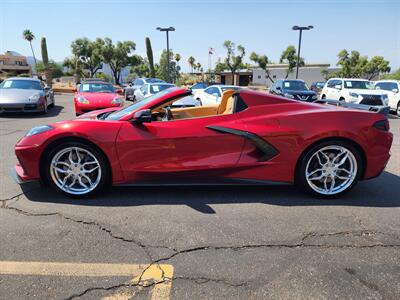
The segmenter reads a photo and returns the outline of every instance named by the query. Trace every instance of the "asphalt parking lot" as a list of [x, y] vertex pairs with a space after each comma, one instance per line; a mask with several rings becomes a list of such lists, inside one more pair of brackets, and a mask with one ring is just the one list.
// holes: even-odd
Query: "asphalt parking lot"
[[285, 186], [257, 187], [180, 187], [114, 188], [107, 194], [84, 200], [73, 200], [35, 184], [30, 184], [21, 189], [8, 174], [16, 160], [12, 147], [31, 127], [75, 117], [72, 96], [56, 95], [56, 106], [46, 116], [32, 115], [0, 115], [0, 299], [7, 299], [288, 299], [400, 299], [400, 119], [390, 115], [391, 131], [395, 134], [391, 159], [386, 170], [379, 178], [359, 183], [357, 187], [343, 198], [335, 200], [316, 200], [298, 192], [296, 188]]

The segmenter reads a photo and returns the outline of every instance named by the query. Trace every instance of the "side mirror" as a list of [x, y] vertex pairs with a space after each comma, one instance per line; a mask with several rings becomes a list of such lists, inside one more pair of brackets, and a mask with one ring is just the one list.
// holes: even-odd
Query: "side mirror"
[[132, 123], [139, 124], [144, 123], [148, 123], [152, 121], [152, 117], [151, 110], [149, 109], [143, 109], [145, 110], [141, 110], [135, 113], [134, 117], [131, 121]]
[[280, 90], [279, 91], [282, 89], [280, 88], [282, 87], [278, 86], [277, 85], [276, 90]]
[[123, 95], [123, 90], [122, 89], [118, 89], [117, 88], [116, 93], [121, 95], [122, 93]]
[[340, 90], [342, 89], [341, 85], [335, 85], [334, 88]]
[[127, 85], [132, 86], [133, 86], [132, 82], [131, 82]]
[[75, 89], [74, 87], [73, 92], [76, 93], [77, 91], [76, 87]]
[[46, 86], [44, 87], [44, 91], [48, 92], [49, 90], [50, 92], [50, 87]]
[[396, 89], [392, 89], [392, 92], [397, 93], [399, 92], [399, 90], [395, 88]]

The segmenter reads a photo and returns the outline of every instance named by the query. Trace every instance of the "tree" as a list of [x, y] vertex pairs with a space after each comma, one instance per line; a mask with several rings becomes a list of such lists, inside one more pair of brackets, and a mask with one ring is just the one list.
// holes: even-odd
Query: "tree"
[[69, 69], [69, 73], [76, 76], [76, 82], [79, 82], [81, 77], [86, 75], [84, 73], [84, 72], [82, 68], [82, 63], [79, 57], [73, 56], [70, 58], [65, 58], [63, 64], [63, 66], [68, 68]]
[[64, 75], [64, 73], [62, 69], [62, 65], [57, 63], [53, 60], [49, 60], [46, 65], [44, 62], [40, 61], [37, 64], [37, 72], [46, 72], [46, 78], [58, 78]]
[[191, 55], [188, 59], [188, 62], [191, 68], [191, 72], [193, 75], [193, 70], [195, 66], [195, 58], [192, 56]]
[[[224, 47], [227, 51], [227, 55], [225, 59], [224, 60], [224, 64], [219, 67], [224, 67], [230, 71], [232, 75], [232, 83], [235, 84], [235, 75], [237, 71], [237, 70], [241, 69], [245, 67], [245, 64], [243, 63], [243, 59], [245, 55], [245, 48], [239, 44], [236, 48], [236, 44], [228, 40], [226, 40], [223, 45]], [[236, 51], [238, 51], [238, 54], [236, 54]]]
[[273, 84], [274, 81], [270, 75], [269, 69], [268, 68], [269, 60], [267, 56], [265, 55], [259, 55], [254, 52], [252, 52], [250, 56], [250, 60], [255, 61], [253, 62], [257, 63], [258, 67], [265, 71], [267, 76]]
[[23, 31], [23, 38], [29, 42], [30, 44], [31, 49], [33, 56], [35, 64], [35, 70], [36, 68], [37, 63], [34, 51], [32, 45], [32, 40], [36, 38], [35, 37], [33, 33], [28, 29], [27, 29]]
[[[149, 65], [150, 65], [147, 59], [139, 56], [137, 56], [137, 64], [131, 66], [129, 75], [128, 76], [128, 81], [130, 81], [135, 78], [140, 77], [149, 77], [154, 78], [155, 76], [155, 72], [152, 77], [152, 75], [150, 72]], [[153, 65], [154, 73], [155, 71], [154, 67]]]
[[97, 71], [102, 68], [102, 48], [104, 45], [104, 41], [98, 37], [95, 41], [91, 41], [86, 38], [79, 38], [74, 41], [71, 44], [72, 53], [82, 61], [82, 66], [89, 71], [89, 76], [94, 77]]
[[149, 77], [154, 78], [155, 76], [155, 72], [153, 56], [152, 48], [151, 43], [149, 37], [146, 37], [146, 49], [148, 62], [149, 70]]
[[[291, 74], [296, 66], [297, 64], [297, 54], [296, 49], [293, 45], [289, 45], [282, 53], [280, 59], [280, 63], [286, 63], [288, 66], [285, 78], [288, 78], [289, 74]], [[301, 67], [305, 65], [304, 59], [300, 56], [299, 63], [299, 67]]]
[[392, 73], [388, 74], [382, 77], [385, 79], [389, 79], [398, 80], [400, 81], [400, 68], [397, 69], [397, 70]]
[[176, 53], [175, 56], [175, 60], [179, 66], [179, 62], [181, 59], [181, 55], [178, 53]]
[[[166, 81], [168, 80], [168, 72], [167, 55], [167, 51], [164, 49], [161, 55], [161, 56], [158, 68], [156, 73], [158, 78], [162, 79]], [[181, 69], [177, 66], [177, 62], [173, 59], [171, 59], [170, 62], [170, 78], [171, 82], [176, 82], [176, 81], [179, 76], [179, 69]], [[169, 51], [170, 57], [173, 58], [174, 54], [172, 50]]]
[[382, 56], [373, 56], [369, 61], [367, 56], [361, 56], [358, 51], [354, 50], [349, 53], [345, 48], [339, 52], [337, 66], [341, 66], [339, 70], [330, 74], [330, 77], [336, 77], [359, 78], [365, 78], [369, 80], [373, 79], [375, 77], [381, 73], [386, 73], [390, 71], [389, 62], [385, 60]]
[[102, 48], [102, 56], [105, 63], [109, 64], [111, 70], [113, 74], [115, 84], [120, 84], [120, 76], [122, 69], [130, 65], [134, 65], [138, 64], [138, 57], [131, 54], [135, 50], [136, 44], [132, 41], [125, 41], [121, 42], [119, 41], [114, 45], [110, 38], [104, 38], [104, 45]]
[[[50, 69], [48, 55], [46, 39], [44, 36], [41, 40], [41, 48], [42, 60], [45, 67], [45, 70], [44, 70], [46, 77], [46, 81], [47, 85], [51, 86], [52, 82], [52, 72]], [[38, 71], [37, 65], [36, 67], [37, 71]]]

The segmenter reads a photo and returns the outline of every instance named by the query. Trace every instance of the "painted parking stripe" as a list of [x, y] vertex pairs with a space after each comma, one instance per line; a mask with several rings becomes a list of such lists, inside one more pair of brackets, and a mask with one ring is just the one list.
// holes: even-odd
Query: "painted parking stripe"
[[[146, 264], [122, 264], [100, 263], [71, 263], [49, 262], [27, 262], [5, 261], [0, 261], [0, 275], [26, 275], [49, 276], [102, 277], [127, 276], [134, 278], [128, 282], [132, 284], [137, 284], [141, 275], [141, 282], [152, 282], [156, 283], [151, 292], [151, 299], [154, 300], [158, 299], [163, 300], [168, 300], [172, 284], [172, 280], [163, 280], [163, 278], [172, 278], [174, 270], [173, 266], [169, 264], [150, 265]], [[130, 299], [134, 294], [127, 292], [122, 292], [111, 296], [103, 298], [109, 300], [117, 300]]]

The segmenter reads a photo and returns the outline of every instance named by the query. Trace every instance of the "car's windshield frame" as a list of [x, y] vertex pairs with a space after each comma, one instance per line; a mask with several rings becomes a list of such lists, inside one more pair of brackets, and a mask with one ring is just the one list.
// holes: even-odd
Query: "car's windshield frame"
[[[39, 91], [43, 90], [43, 87], [40, 82], [35, 80], [19, 79], [7, 79], [0, 83], [0, 89], [14, 89], [33, 90]], [[16, 83], [31, 83], [31, 85], [26, 85], [25, 87], [17, 86], [13, 86], [14, 81]], [[11, 82], [10, 86], [9, 86], [3, 87], [9, 83], [7, 82]]]
[[[159, 98], [163, 97], [171, 92], [171, 89], [173, 89], [176, 87], [171, 87], [155, 94], [149, 96], [140, 101], [134, 103], [129, 106], [113, 112], [106, 117], [105, 120], [109, 120], [113, 121], [120, 120], [133, 112], [142, 109], [150, 103], [155, 100]], [[186, 96], [191, 95], [187, 93], [185, 94], [179, 95], [178, 97]], [[171, 98], [166, 98], [165, 101], [171, 100]], [[158, 103], [159, 106], [162, 103]]]

